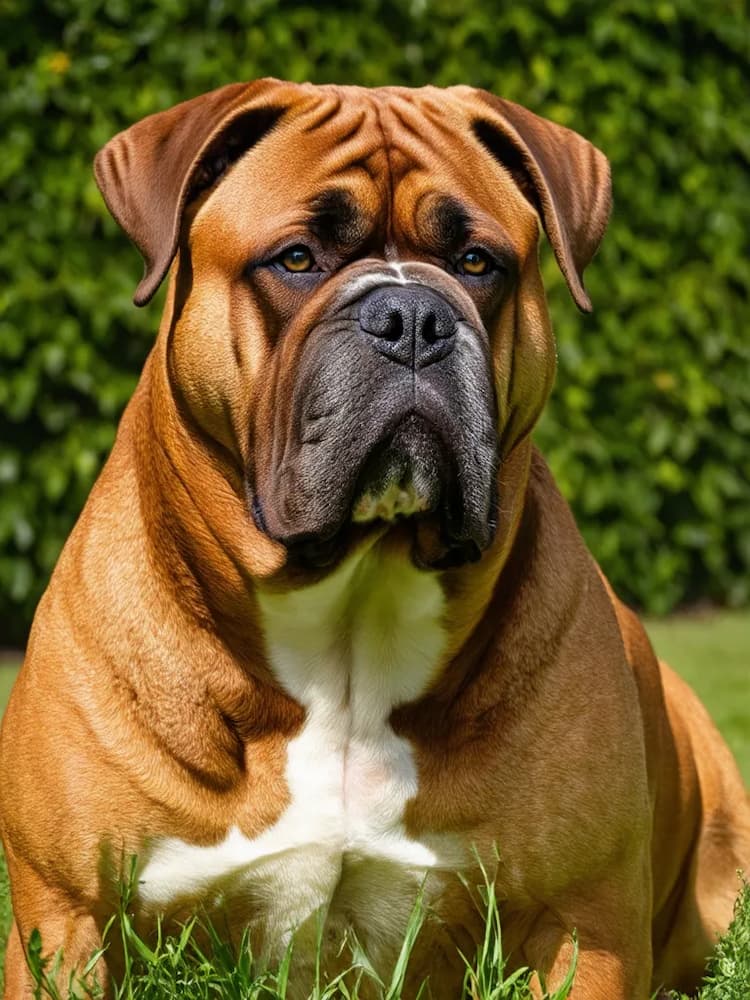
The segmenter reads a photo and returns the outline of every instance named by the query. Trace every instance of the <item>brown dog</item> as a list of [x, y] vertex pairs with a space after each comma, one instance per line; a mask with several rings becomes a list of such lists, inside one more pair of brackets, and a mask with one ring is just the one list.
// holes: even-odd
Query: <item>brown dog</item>
[[730, 921], [738, 867], [750, 866], [750, 809], [732, 757], [692, 692], [656, 659], [637, 619], [611, 594], [529, 436], [552, 385], [556, 358], [536, 255], [540, 220], [578, 306], [590, 308], [581, 277], [603, 234], [611, 201], [607, 160], [584, 139], [515, 105], [468, 88], [368, 90], [265, 81], [229, 86], [148, 118], [113, 139], [97, 158], [96, 174], [106, 202], [147, 262], [135, 302], [146, 303], [176, 259], [160, 333], [113, 449], [44, 596], [2, 730], [2, 826], [16, 914], [6, 962], [6, 998], [31, 996], [21, 945], [38, 926], [47, 952], [63, 947], [66, 968], [79, 966], [97, 946], [115, 896], [119, 857], [138, 854], [137, 916], [145, 928], [161, 913], [178, 919], [199, 902], [218, 908], [233, 932], [249, 925], [255, 953], [272, 960], [296, 931], [293, 996], [307, 996], [318, 910], [328, 914], [323, 960], [336, 972], [340, 934], [352, 927], [383, 974], [392, 966], [419, 884], [433, 913], [415, 947], [409, 990], [429, 974], [431, 997], [457, 1000], [464, 970], [457, 948], [470, 955], [483, 928], [458, 875], [478, 882], [477, 852], [491, 871], [495, 847], [506, 951], [558, 983], [569, 967], [574, 927], [581, 947], [574, 996], [578, 1000], [642, 1000], [657, 984], [693, 988], [717, 935]]

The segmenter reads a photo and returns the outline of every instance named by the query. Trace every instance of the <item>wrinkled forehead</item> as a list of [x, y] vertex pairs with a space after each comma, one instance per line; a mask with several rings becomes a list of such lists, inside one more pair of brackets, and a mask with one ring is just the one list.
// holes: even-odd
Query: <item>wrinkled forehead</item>
[[272, 131], [237, 162], [206, 208], [216, 238], [216, 224], [228, 240], [242, 239], [242, 233], [263, 240], [305, 224], [323, 240], [353, 246], [369, 241], [396, 247], [434, 245], [436, 254], [448, 243], [454, 249], [474, 238], [507, 244], [508, 251], [523, 257], [536, 242], [538, 231], [537, 216], [509, 174], [483, 146], [471, 128], [470, 115], [450, 90], [385, 88], [374, 90], [352, 87], [315, 87], [306, 85], [299, 88], [299, 96]]

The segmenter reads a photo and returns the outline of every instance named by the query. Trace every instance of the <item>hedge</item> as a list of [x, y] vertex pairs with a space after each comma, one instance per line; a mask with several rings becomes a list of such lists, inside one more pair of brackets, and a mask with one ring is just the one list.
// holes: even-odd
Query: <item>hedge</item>
[[559, 346], [559, 375], [554, 395], [537, 435], [597, 557], [623, 597], [656, 613], [700, 598], [737, 605], [750, 600], [750, 341], [748, 337], [750, 197], [750, 104], [747, 87], [748, 22], [740, 0], [612, 0], [533, 0], [524, 4], [446, 0], [361, 0], [356, 4], [164, 0], [156, 5], [140, 0], [5, 0], [0, 17], [1, 236], [0, 276], [0, 643], [22, 642], [52, 565], [113, 440], [114, 430], [156, 330], [164, 293], [141, 312], [130, 301], [142, 264], [108, 215], [92, 180], [93, 153], [117, 130], [151, 112], [227, 82], [261, 75], [367, 84], [470, 83], [496, 92], [583, 133], [607, 153], [613, 165], [616, 207], [603, 248], [586, 277], [596, 310], [590, 318], [578, 314], [546, 250], [543, 261]]

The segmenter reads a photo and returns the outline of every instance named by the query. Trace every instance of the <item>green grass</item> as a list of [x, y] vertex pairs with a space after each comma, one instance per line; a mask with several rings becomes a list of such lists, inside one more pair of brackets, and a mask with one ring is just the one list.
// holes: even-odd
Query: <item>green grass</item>
[[0, 657], [0, 714], [4, 709], [6, 704], [20, 663], [18, 657], [8, 658], [4, 658]]
[[[709, 964], [704, 985], [699, 994], [699, 1000], [748, 1000], [750, 996], [750, 886], [745, 882], [737, 899], [734, 919], [726, 935], [721, 939]], [[688, 1000], [684, 996], [679, 998], [674, 994], [675, 1000]]]
[[[257, 969], [246, 946], [231, 947], [203, 921], [202, 945], [193, 933], [195, 920], [177, 937], [158, 935], [156, 941], [141, 941], [127, 918], [126, 905], [109, 930], [120, 935], [128, 961], [128, 973], [117, 989], [117, 1000], [154, 1000], [172, 995], [191, 1000], [227, 997], [231, 1000], [278, 1000], [286, 995], [287, 965], [267, 972]], [[647, 629], [657, 650], [696, 690], [734, 751], [746, 781], [750, 781], [750, 611], [714, 613], [647, 621]], [[467, 1000], [530, 1000], [529, 969], [506, 976], [498, 909], [490, 883], [481, 889], [487, 932], [475, 956], [468, 956], [464, 995]], [[706, 984], [700, 992], [699, 1000], [747, 1000], [750, 996], [750, 890], [746, 885], [738, 898], [735, 922], [719, 944], [708, 969]], [[347, 980], [311, 983], [309, 996], [315, 1000], [356, 1000], [364, 983], [374, 975], [357, 943], [350, 940], [353, 970]], [[384, 1000], [397, 1000], [401, 996], [399, 978], [408, 960], [409, 950], [426, 914], [416, 906], [394, 979], [379, 989]], [[68, 1000], [68, 990], [56, 994], [49, 980], [50, 967], [42, 959], [42, 942], [32, 941], [31, 960], [35, 965], [40, 995]], [[0, 957], [11, 916], [4, 865], [0, 864]], [[19, 661], [0, 654], [0, 706], [5, 704]], [[567, 995], [567, 987], [551, 996], [563, 1000]]]
[[[76, 982], [57, 983], [58, 957], [44, 955], [43, 943], [37, 931], [32, 934], [27, 957], [38, 996], [56, 1000], [100, 999], [103, 993], [96, 979], [95, 963], [106, 949], [106, 942], [116, 936], [125, 956], [123, 977], [113, 988], [114, 1000], [157, 1000], [168, 997], [179, 997], [183, 1000], [286, 1000], [295, 948], [292, 940], [279, 966], [269, 970], [255, 966], [247, 932], [235, 948], [218, 932], [207, 917], [196, 916], [185, 924], [178, 935], [165, 936], [159, 927], [154, 940], [146, 941], [137, 934], [129, 917], [131, 891], [136, 879], [134, 863], [129, 884], [122, 892], [119, 909], [104, 934], [105, 947], [94, 954]], [[362, 996], [372, 997], [372, 987], [381, 1000], [399, 1000], [403, 996], [410, 955], [425, 922], [431, 919], [420, 892], [415, 901], [399, 954], [389, 981], [380, 980], [360, 943], [354, 937], [341, 941], [341, 953], [347, 955], [347, 968], [329, 982], [322, 973], [320, 960], [324, 931], [324, 918], [319, 919], [317, 962], [309, 984], [309, 1000], [357, 1000]], [[492, 880], [485, 875], [483, 885], [469, 888], [484, 920], [486, 932], [474, 955], [461, 957], [466, 968], [460, 1000], [532, 1000], [530, 969], [523, 968], [506, 975], [507, 957], [503, 954], [499, 910]], [[572, 961], [564, 982], [552, 992], [545, 989], [543, 1000], [567, 1000], [573, 984], [578, 951], [574, 936]], [[416, 996], [410, 991], [410, 1000], [430, 997], [428, 978], [418, 988]]]
[[693, 688], [707, 708], [732, 750], [743, 774], [746, 785], [750, 786], [750, 610], [713, 612], [646, 621], [647, 630], [658, 654], [670, 664]]
[[[117, 936], [125, 956], [125, 975], [113, 986], [113, 1000], [162, 1000], [173, 996], [186, 1000], [286, 1000], [294, 951], [293, 940], [279, 966], [268, 970], [255, 966], [247, 933], [234, 948], [205, 917], [196, 916], [186, 923], [179, 934], [168, 936], [158, 929], [154, 940], [145, 940], [136, 933], [129, 918], [129, 893], [127, 889], [105, 935], [105, 942]], [[463, 957], [466, 970], [459, 1000], [532, 1000], [530, 970], [523, 968], [506, 975], [507, 958], [503, 952], [499, 910], [491, 880], [473, 890], [487, 929], [473, 957]], [[321, 973], [319, 961], [309, 984], [308, 1000], [359, 1000], [374, 984], [379, 1000], [401, 1000], [411, 951], [426, 920], [430, 919], [419, 895], [415, 903], [400, 952], [389, 982], [380, 980], [356, 938], [341, 942], [349, 958], [348, 969], [329, 982]], [[750, 995], [750, 886], [744, 884], [737, 901], [734, 921], [718, 946], [708, 968], [705, 983], [695, 1000], [747, 1000]], [[58, 958], [44, 955], [42, 938], [34, 931], [28, 946], [28, 959], [39, 1000], [101, 1000], [103, 995], [96, 978], [95, 963], [106, 948], [94, 954], [80, 978], [61, 984], [57, 982]], [[556, 990], [544, 993], [544, 1000], [567, 1000], [574, 983], [578, 952], [574, 936], [572, 961], [564, 983]], [[428, 999], [430, 986], [427, 979], [416, 994], [409, 992], [410, 1000]], [[324, 921], [319, 921], [318, 952], [320, 956]], [[690, 1000], [675, 993], [671, 1000]]]
[[[0, 849], [0, 961], [4, 960], [5, 947], [12, 920], [12, 913], [7, 871], [2, 851]], [[3, 978], [1, 966], [0, 969], [0, 986], [2, 986]]]

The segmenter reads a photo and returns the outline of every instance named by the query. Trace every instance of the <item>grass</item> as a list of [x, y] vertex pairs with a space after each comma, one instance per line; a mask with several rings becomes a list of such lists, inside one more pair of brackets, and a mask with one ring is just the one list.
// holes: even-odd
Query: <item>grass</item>
[[[285, 1000], [289, 995], [291, 964], [294, 952], [293, 940], [277, 968], [264, 970], [254, 963], [247, 933], [234, 948], [205, 917], [196, 916], [185, 924], [179, 934], [166, 936], [159, 927], [154, 940], [146, 941], [136, 933], [129, 917], [129, 889], [123, 891], [119, 909], [105, 933], [105, 947], [93, 955], [81, 977], [60, 987], [56, 979], [58, 957], [45, 957], [39, 933], [33, 932], [27, 952], [37, 1000], [101, 1000], [103, 993], [96, 978], [95, 963], [107, 947], [106, 942], [116, 936], [125, 956], [125, 974], [113, 987], [113, 1000], [161, 1000], [174, 996], [186, 1000]], [[530, 969], [523, 968], [506, 975], [507, 958], [503, 952], [499, 909], [492, 882], [488, 879], [476, 889], [486, 931], [473, 957], [463, 957], [466, 968], [460, 1000], [532, 1000]], [[415, 902], [399, 956], [389, 982], [379, 980], [357, 939], [341, 942], [351, 956], [348, 968], [330, 982], [321, 974], [319, 961], [309, 986], [308, 1000], [360, 1000], [374, 984], [378, 1000], [401, 1000], [410, 954], [425, 921], [429, 918], [420, 895]], [[747, 1000], [750, 995], [750, 886], [744, 884], [737, 901], [734, 921], [718, 945], [696, 1000]], [[574, 985], [578, 951], [574, 936], [573, 958], [565, 980], [559, 988], [549, 993], [542, 982], [544, 1000], [567, 1000]], [[409, 992], [409, 1000], [429, 1000], [429, 983], [426, 979], [416, 994]], [[320, 956], [324, 919], [319, 920], [318, 952]], [[691, 1000], [674, 992], [669, 1000]]]
[[[12, 921], [12, 913], [7, 871], [2, 851], [0, 849], [0, 960], [4, 959], [5, 945]], [[0, 987], [3, 981], [2, 968], [0, 968]]]
[[[699, 1000], [748, 1000], [750, 996], [750, 885], [744, 883], [736, 902], [734, 919], [726, 935], [719, 941], [708, 967], [703, 987], [699, 994]], [[673, 993], [674, 1000], [689, 1000], [683, 996], [679, 998]]]
[[19, 665], [18, 659], [15, 656], [12, 660], [9, 658], [5, 660], [0, 657], [0, 713], [3, 711], [8, 699]]
[[[290, 953], [276, 970], [261, 970], [254, 963], [246, 941], [233, 948], [203, 918], [195, 917], [178, 936], [159, 935], [148, 943], [137, 936], [127, 916], [127, 899], [124, 895], [119, 915], [113, 920], [109, 933], [118, 935], [127, 958], [126, 975], [115, 991], [117, 1000], [153, 1000], [173, 996], [194, 1000], [283, 1000], [287, 996]], [[658, 653], [685, 677], [705, 703], [734, 752], [746, 780], [750, 784], [750, 611], [714, 613], [647, 621], [646, 626]], [[492, 883], [479, 888], [487, 932], [475, 955], [466, 957], [466, 974], [462, 1000], [530, 1000], [531, 971], [523, 969], [506, 975], [506, 957], [503, 953], [499, 913]], [[735, 920], [711, 960], [698, 1000], [748, 1000], [750, 996], [750, 888], [745, 884], [738, 897]], [[341, 943], [351, 949], [352, 963], [348, 977], [330, 982], [319, 980], [310, 984], [310, 1000], [356, 1000], [375, 975], [356, 941]], [[411, 948], [427, 915], [417, 903], [392, 982], [375, 985], [381, 1000], [398, 1000]], [[42, 954], [43, 943], [36, 938], [31, 941], [30, 960], [36, 971], [38, 997], [66, 1000], [79, 992], [58, 991], [50, 978], [52, 967]], [[0, 958], [10, 920], [10, 906], [4, 865], [0, 864]], [[0, 707], [5, 703], [19, 662], [0, 654]], [[552, 1000], [565, 1000], [570, 989], [568, 984], [548, 997]], [[94, 985], [87, 995], [99, 996]]]
[[733, 752], [742, 772], [746, 785], [750, 787], [750, 610], [713, 612], [646, 621], [647, 630], [658, 654], [669, 663], [693, 688], [707, 708]]
[[[56, 980], [59, 958], [44, 956], [39, 932], [33, 932], [28, 949], [28, 960], [38, 998], [53, 1000], [98, 1000], [104, 995], [96, 979], [95, 964], [113, 936], [118, 937], [125, 957], [123, 978], [113, 986], [114, 1000], [157, 1000], [168, 997], [179, 997], [183, 1000], [286, 1000], [289, 993], [291, 966], [294, 954], [293, 939], [278, 967], [269, 970], [256, 967], [246, 933], [236, 948], [231, 946], [206, 917], [196, 916], [185, 924], [178, 935], [164, 936], [158, 927], [155, 941], [146, 941], [137, 934], [128, 915], [136, 865], [132, 866], [130, 884], [122, 891], [119, 909], [105, 932], [105, 947], [93, 955], [81, 977], [60, 987]], [[410, 956], [424, 923], [430, 918], [420, 892], [416, 899], [390, 980], [384, 982], [378, 977], [361, 945], [353, 938], [340, 943], [350, 957], [347, 969], [328, 982], [322, 974], [320, 959], [325, 919], [319, 919], [318, 961], [309, 986], [308, 1000], [358, 1000], [361, 996], [373, 997], [372, 986], [380, 1000], [400, 1000], [403, 994]], [[485, 882], [472, 891], [487, 930], [472, 958], [461, 956], [466, 966], [461, 997], [467, 1000], [532, 1000], [530, 969], [523, 968], [506, 975], [507, 957], [503, 954], [499, 910], [492, 881], [485, 876]], [[544, 991], [543, 1000], [567, 1000], [574, 981], [578, 947], [573, 938], [573, 957], [565, 981], [555, 991]], [[410, 1000], [428, 1000], [429, 980], [424, 980], [415, 994], [409, 991]]]

